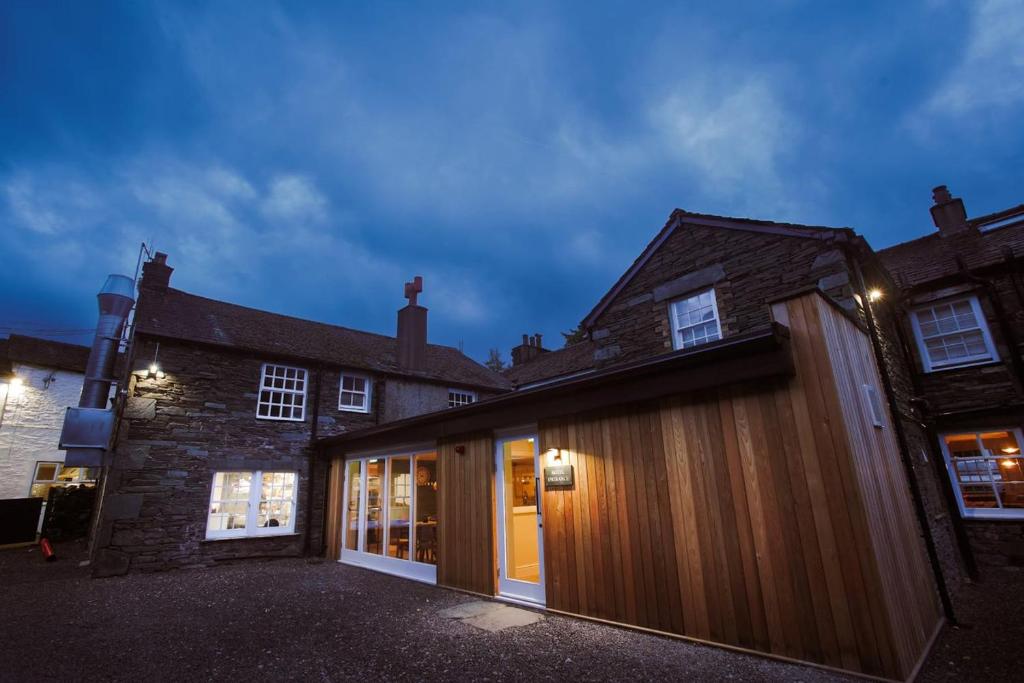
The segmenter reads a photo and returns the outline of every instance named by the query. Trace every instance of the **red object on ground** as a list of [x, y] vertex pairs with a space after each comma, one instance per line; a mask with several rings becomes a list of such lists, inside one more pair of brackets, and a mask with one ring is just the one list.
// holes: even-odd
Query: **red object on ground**
[[57, 559], [52, 546], [48, 539], [42, 538], [39, 543], [43, 556], [46, 561], [54, 561]]

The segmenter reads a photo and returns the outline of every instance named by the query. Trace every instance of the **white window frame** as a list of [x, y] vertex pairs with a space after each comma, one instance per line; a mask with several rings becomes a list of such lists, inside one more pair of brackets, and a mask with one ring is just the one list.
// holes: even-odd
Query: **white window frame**
[[[213, 472], [209, 502], [206, 513], [206, 538], [211, 540], [231, 538], [247, 538], [290, 534], [294, 533], [299, 493], [299, 476], [296, 471], [284, 469], [280, 470], [220, 470]], [[247, 503], [246, 524], [244, 529], [214, 530], [209, 528], [211, 509], [214, 502], [215, 482], [218, 474], [244, 474], [249, 473], [252, 478], [250, 484], [249, 497]], [[294, 478], [293, 493], [288, 525], [273, 527], [257, 527], [256, 523], [259, 515], [259, 504], [262, 498], [262, 479], [264, 474], [275, 474], [277, 473], [293, 474]]]
[[[671, 327], [672, 342], [674, 350], [681, 350], [685, 348], [694, 348], [713, 341], [720, 341], [722, 337], [721, 324], [715, 289], [711, 287], [672, 300], [669, 304], [669, 312]], [[695, 325], [680, 326], [677, 310], [677, 306], [683, 302], [696, 298], [707, 293], [711, 293], [712, 306], [718, 339], [705, 341], [690, 347], [684, 347], [679, 338], [681, 330], [697, 326]]]
[[[454, 408], [472, 404], [477, 402], [478, 396], [476, 392], [468, 390], [456, 388], [448, 388], [448, 408]], [[469, 398], [466, 402], [456, 397], [460, 397]]]
[[[977, 297], [973, 295], [965, 296], [931, 302], [925, 305], [917, 306], [910, 311], [910, 318], [924, 371], [929, 373], [942, 370], [967, 367], [998, 361], [998, 355], [989, 330], [988, 322]], [[937, 306], [950, 306], [964, 302], [969, 303], [978, 324], [977, 328], [967, 328], [948, 333], [926, 338], [921, 329], [917, 314], [921, 311], [933, 309]], [[986, 348], [986, 355], [956, 361], [932, 362], [925, 339], [952, 335], [977, 330], [981, 332]]]
[[[299, 422], [305, 422], [305, 410], [307, 402], [308, 376], [307, 370], [303, 368], [275, 363], [263, 363], [261, 370], [261, 375], [257, 393], [256, 418], [262, 420]], [[295, 417], [295, 405], [291, 404], [292, 412], [292, 417], [273, 416], [269, 415], [270, 409], [276, 406], [284, 408], [284, 403], [266, 402], [262, 398], [264, 390], [293, 396], [301, 396], [301, 405], [299, 417]], [[302, 391], [281, 387], [267, 386], [266, 382], [268, 378], [268, 369], [294, 370], [296, 374], [294, 380], [302, 380]], [[268, 415], [260, 415], [260, 408], [265, 405], [268, 407]], [[269, 374], [270, 380], [282, 379], [284, 384], [289, 378], [281, 378]]]
[[[48, 460], [35, 461], [29, 488], [29, 496], [32, 497], [32, 489], [41, 484], [48, 484], [50, 488], [64, 488], [76, 486], [94, 487], [98, 481], [96, 477], [90, 478], [86, 476], [92, 468], [84, 467], [66, 467], [64, 462]], [[53, 479], [38, 479], [39, 468], [43, 465], [56, 465]], [[60, 479], [65, 469], [78, 469], [77, 477], [71, 479]]]
[[[949, 477], [956, 497], [961, 516], [966, 519], [1024, 519], [1024, 508], [972, 508], [965, 505], [958, 474], [953, 464], [953, 459], [946, 442], [946, 437], [957, 435], [973, 434], [978, 442], [979, 451], [985, 453], [980, 434], [997, 431], [1005, 431], [1013, 434], [1019, 445], [1024, 449], [1024, 436], [1020, 428], [1004, 427], [994, 427], [992, 428], [956, 430], [939, 434], [939, 441]], [[1011, 456], [1001, 455], [992, 455], [992, 459], [1010, 458], [1024, 461], [1024, 451]], [[993, 488], [997, 501], [1001, 502], [1001, 498], [993, 484]]]
[[[370, 378], [367, 374], [343, 372], [339, 380], [339, 386], [338, 409], [344, 412], [369, 413], [372, 396], [372, 383]], [[342, 404], [342, 397], [345, 392], [353, 394], [361, 394], [364, 398], [364, 403], [363, 407], [351, 406]], [[344, 382], [346, 378], [355, 379], [362, 379], [365, 383], [365, 391], [361, 392], [344, 390]]]

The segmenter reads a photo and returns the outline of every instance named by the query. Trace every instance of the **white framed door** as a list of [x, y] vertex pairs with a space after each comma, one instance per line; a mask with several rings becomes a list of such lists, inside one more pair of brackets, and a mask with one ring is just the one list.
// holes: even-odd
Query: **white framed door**
[[524, 433], [496, 439], [495, 465], [496, 519], [498, 550], [498, 592], [500, 596], [541, 605], [545, 604], [542, 515], [539, 446], [536, 434]]

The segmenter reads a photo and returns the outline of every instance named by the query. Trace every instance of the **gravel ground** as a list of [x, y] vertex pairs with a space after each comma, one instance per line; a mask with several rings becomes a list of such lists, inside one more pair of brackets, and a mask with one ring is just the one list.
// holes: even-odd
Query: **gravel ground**
[[[855, 680], [820, 670], [550, 614], [537, 623], [492, 634], [438, 615], [438, 611], [479, 598], [330, 562], [287, 560], [96, 580], [77, 564], [82, 548], [64, 545], [58, 562], [43, 563], [36, 548], [0, 551], [0, 681], [256, 679], [282, 680], [573, 680], [828, 681]], [[947, 630], [921, 680], [1009, 680], [1010, 669], [979, 654], [1005, 648], [1007, 663], [1024, 633], [1019, 629], [987, 637], [981, 627]], [[980, 653], [970, 660], [962, 658], [967, 651]]]

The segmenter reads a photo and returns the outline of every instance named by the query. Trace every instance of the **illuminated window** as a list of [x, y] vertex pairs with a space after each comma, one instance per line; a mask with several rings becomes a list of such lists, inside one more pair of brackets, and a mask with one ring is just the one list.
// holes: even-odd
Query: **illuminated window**
[[448, 389], [448, 407], [451, 408], [457, 407], [474, 403], [477, 399], [476, 393], [469, 391], [458, 389]]
[[1024, 460], [1019, 449], [1023, 440], [1019, 429], [947, 434], [941, 437], [943, 452], [949, 474], [953, 483], [962, 515], [971, 518], [1024, 518]]
[[963, 366], [996, 360], [997, 356], [985, 319], [977, 298], [971, 297], [944, 302], [916, 309], [912, 313], [911, 320], [925, 370], [930, 372], [939, 369]]
[[83, 486], [90, 487], [95, 485], [97, 477], [97, 468], [64, 467], [60, 462], [37, 462], [34, 476], [30, 491], [30, 497], [38, 497], [46, 499], [51, 488], [72, 487]]
[[262, 368], [257, 414], [258, 419], [294, 421], [303, 421], [306, 396], [306, 387], [307, 371], [300, 368], [269, 364], [264, 364]]
[[339, 400], [339, 409], [343, 411], [368, 413], [370, 404], [370, 390], [371, 384], [368, 377], [362, 375], [344, 374], [341, 377]]
[[673, 345], [676, 350], [690, 348], [720, 339], [721, 332], [715, 294], [712, 288], [692, 296], [672, 302], [670, 312], [673, 331]]
[[224, 538], [294, 533], [297, 492], [296, 474], [292, 472], [239, 471], [239, 472], [215, 472], [212, 486], [206, 538]]

